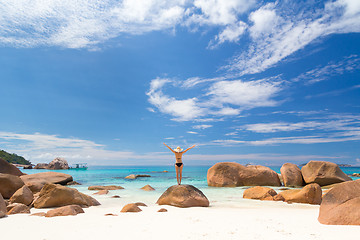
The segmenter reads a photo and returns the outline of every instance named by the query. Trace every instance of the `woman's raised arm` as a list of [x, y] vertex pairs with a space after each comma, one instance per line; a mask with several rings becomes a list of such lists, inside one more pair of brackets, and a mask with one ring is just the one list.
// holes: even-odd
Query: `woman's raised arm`
[[164, 143], [163, 143], [168, 149], [169, 147], [169, 150], [173, 152], [174, 154], [175, 152], [175, 151], [167, 145]]
[[197, 145], [194, 145], [190, 147], [183, 151], [183, 153], [184, 153], [191, 149], [195, 147]]

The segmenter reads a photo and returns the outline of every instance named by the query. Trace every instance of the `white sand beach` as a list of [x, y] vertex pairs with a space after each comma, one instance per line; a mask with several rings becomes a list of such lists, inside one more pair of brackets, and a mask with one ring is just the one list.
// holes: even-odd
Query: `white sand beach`
[[[116, 239], [120, 238], [143, 239], [267, 239], [339, 239], [360, 236], [360, 226], [336, 226], [322, 225], [317, 221], [319, 206], [304, 204], [289, 204], [282, 202], [263, 201], [240, 199], [236, 205], [231, 206], [218, 201], [212, 202], [208, 208], [181, 208], [166, 206], [159, 206], [152, 202], [144, 202], [149, 206], [140, 208], [144, 211], [137, 213], [119, 213], [125, 203], [125, 199], [114, 199], [108, 195], [95, 197], [101, 202], [101, 206], [86, 208], [83, 215], [47, 218], [22, 214], [12, 215], [0, 220], [1, 237], [5, 239], [53, 240], [74, 239], [100, 239], [105, 238]], [[45, 209], [33, 209], [31, 213], [47, 211]], [[169, 211], [161, 213], [157, 212], [162, 207]], [[108, 213], [118, 214], [118, 216], [103, 216]]]

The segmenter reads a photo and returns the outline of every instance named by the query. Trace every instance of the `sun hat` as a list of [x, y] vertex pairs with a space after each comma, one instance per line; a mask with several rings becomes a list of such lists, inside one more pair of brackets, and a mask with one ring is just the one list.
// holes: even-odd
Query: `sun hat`
[[180, 152], [184, 149], [181, 149], [179, 146], [173, 150], [176, 152]]

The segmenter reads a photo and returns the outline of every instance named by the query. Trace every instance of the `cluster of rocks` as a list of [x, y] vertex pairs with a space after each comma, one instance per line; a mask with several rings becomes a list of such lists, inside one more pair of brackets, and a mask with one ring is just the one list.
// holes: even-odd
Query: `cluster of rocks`
[[250, 199], [266, 200], [275, 201], [284, 201], [290, 203], [298, 203], [317, 204], [321, 204], [322, 192], [321, 187], [317, 183], [313, 183], [308, 185], [301, 189], [291, 189], [283, 191], [278, 193], [273, 189], [268, 187], [258, 186], [250, 188], [245, 190], [243, 194], [243, 198]]
[[69, 169], [69, 166], [67, 161], [63, 158], [58, 157], [54, 159], [54, 160], [49, 163], [39, 163], [36, 165], [35, 165], [34, 169], [41, 169], [56, 170], [65, 169]]
[[[297, 203], [320, 204], [319, 218], [319, 222], [323, 224], [342, 225], [360, 225], [360, 180], [354, 181], [341, 170], [337, 164], [323, 161], [311, 161], [301, 168], [291, 163], [286, 163], [280, 168], [281, 176], [269, 168], [261, 166], [244, 166], [237, 163], [231, 163], [225, 162], [216, 164], [208, 170], [207, 179], [209, 186], [220, 187], [257, 186], [245, 190], [242, 198], [275, 201], [284, 201], [290, 203]], [[297, 187], [297, 189], [287, 189], [278, 193], [273, 189], [265, 186], [281, 186], [281, 181], [285, 187]], [[322, 191], [322, 187], [328, 190]]]
[[[47, 217], [63, 215], [72, 215], [83, 212], [82, 207], [96, 206], [101, 204], [97, 200], [85, 194], [79, 192], [78, 190], [64, 186], [68, 183], [73, 181], [72, 175], [54, 172], [47, 172], [18, 176], [18, 173], [10, 167], [8, 171], [0, 173], [0, 216], [3, 217], [7, 215], [22, 213], [30, 213], [30, 208], [53, 208], [60, 207], [62, 208], [50, 210], [44, 214]], [[1, 165], [5, 164], [0, 160]]]
[[311, 161], [300, 169], [297, 165], [290, 163], [285, 163], [280, 170], [281, 174], [280, 178], [276, 172], [267, 167], [255, 165], [244, 166], [238, 163], [230, 162], [217, 163], [208, 170], [207, 177], [208, 185], [215, 187], [226, 187], [249, 186], [281, 186], [281, 182], [283, 182], [284, 186], [297, 187], [312, 183], [316, 183], [322, 186], [353, 180], [342, 171], [337, 164], [323, 161]]

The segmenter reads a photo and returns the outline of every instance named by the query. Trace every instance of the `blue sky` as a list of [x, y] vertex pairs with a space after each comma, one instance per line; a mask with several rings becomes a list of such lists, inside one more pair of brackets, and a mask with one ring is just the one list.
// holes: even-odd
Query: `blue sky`
[[58, 156], [65, 157], [70, 163], [85, 162], [95, 165], [171, 165], [174, 157], [161, 143], [165, 142], [174, 148], [179, 145], [184, 148], [197, 144], [184, 158], [185, 164], [208, 165], [221, 161], [232, 161], [270, 165], [280, 165], [285, 162], [304, 163], [310, 160], [322, 160], [360, 165], [360, 4], [358, 0], [313, 1], [183, 0], [158, 0], [98, 1], [92, 0], [64, 1], [16, 0], [0, 3], [0, 105], [2, 112], [0, 119], [0, 149], [23, 155], [34, 163], [47, 162]]

